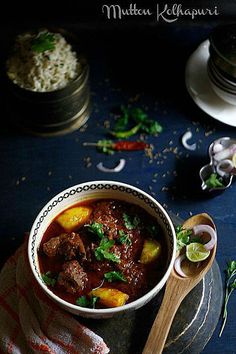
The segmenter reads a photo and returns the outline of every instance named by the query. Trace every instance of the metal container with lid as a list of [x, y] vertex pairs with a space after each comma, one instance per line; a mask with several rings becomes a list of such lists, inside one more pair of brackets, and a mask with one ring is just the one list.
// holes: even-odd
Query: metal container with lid
[[220, 72], [227, 78], [232, 81], [236, 81], [236, 23], [231, 24], [221, 25], [216, 27], [212, 32], [209, 37], [210, 43], [210, 54], [212, 59], [214, 63], [217, 67]]
[[76, 36], [73, 34], [61, 29], [53, 29], [53, 31], [61, 33], [67, 41], [71, 44], [73, 49], [79, 56], [79, 60], [81, 67], [81, 71], [77, 77], [69, 82], [65, 87], [53, 91], [43, 92], [36, 92], [23, 88], [16, 84], [6, 76], [7, 100], [7, 106], [13, 122], [21, 129], [33, 134], [45, 136], [66, 134], [79, 128], [88, 120], [90, 113], [90, 101], [89, 78], [89, 66], [85, 57], [77, 50], [78, 45]]

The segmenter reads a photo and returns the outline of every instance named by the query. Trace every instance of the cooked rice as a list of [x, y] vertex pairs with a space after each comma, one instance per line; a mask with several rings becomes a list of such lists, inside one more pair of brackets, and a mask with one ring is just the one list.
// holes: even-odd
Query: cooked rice
[[32, 41], [37, 36], [27, 33], [17, 36], [13, 55], [7, 60], [7, 73], [9, 78], [16, 84], [25, 89], [40, 92], [47, 92], [60, 89], [66, 86], [69, 82], [77, 77], [81, 71], [81, 66], [77, 59], [76, 53], [72, 51], [71, 45], [67, 43], [64, 37], [59, 33], [51, 33], [45, 30], [37, 34], [48, 33], [53, 34], [55, 40], [54, 43], [55, 47], [51, 50], [47, 50], [43, 52], [39, 53], [32, 50]]

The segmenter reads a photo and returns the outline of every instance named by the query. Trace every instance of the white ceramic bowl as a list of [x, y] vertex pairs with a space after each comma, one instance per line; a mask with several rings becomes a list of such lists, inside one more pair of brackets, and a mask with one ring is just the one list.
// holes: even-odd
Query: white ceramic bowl
[[[166, 282], [172, 269], [175, 258], [176, 248], [175, 230], [171, 220], [164, 208], [151, 196], [139, 189], [130, 185], [113, 181], [90, 181], [92, 182], [83, 183], [69, 188], [63, 191], [50, 200], [43, 208], [38, 215], [35, 220], [30, 233], [28, 244], [28, 255], [31, 268], [34, 276], [44, 292], [61, 307], [70, 312], [84, 317], [99, 318], [107, 318], [113, 316], [114, 314], [137, 309], [141, 307], [151, 300], [162, 288]], [[111, 198], [123, 200], [140, 206], [150, 214], [154, 216], [163, 229], [168, 251], [166, 256], [167, 258], [167, 268], [165, 273], [161, 280], [150, 291], [140, 298], [132, 302], [120, 307], [104, 309], [93, 309], [85, 308], [66, 302], [52, 292], [44, 283], [41, 278], [40, 273], [38, 257], [38, 249], [44, 233], [51, 222], [59, 213], [78, 202], [93, 199], [100, 199], [103, 198]]]

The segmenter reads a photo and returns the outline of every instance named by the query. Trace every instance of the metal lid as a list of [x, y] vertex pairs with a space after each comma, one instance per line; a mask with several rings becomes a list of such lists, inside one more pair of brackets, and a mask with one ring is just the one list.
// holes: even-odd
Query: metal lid
[[212, 48], [220, 57], [230, 64], [234, 66], [236, 66], [236, 23], [234, 24], [220, 25], [213, 30], [209, 37]]

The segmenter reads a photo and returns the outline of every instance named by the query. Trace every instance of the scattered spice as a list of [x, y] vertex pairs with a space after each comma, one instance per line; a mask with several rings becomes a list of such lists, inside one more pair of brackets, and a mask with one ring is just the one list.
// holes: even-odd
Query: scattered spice
[[152, 160], [154, 158], [153, 154], [154, 146], [151, 144], [145, 148], [145, 155]]
[[207, 137], [212, 134], [213, 134], [215, 130], [213, 130], [215, 129], [211, 130], [205, 132], [205, 137]]
[[110, 129], [110, 121], [109, 120], [105, 120], [103, 124], [106, 129]]
[[88, 168], [92, 166], [91, 157], [87, 156], [89, 157], [84, 157], [84, 159], [85, 167]]

